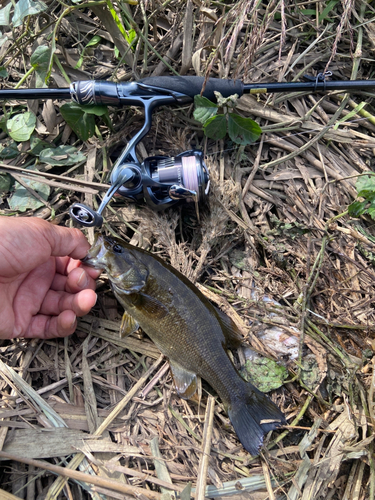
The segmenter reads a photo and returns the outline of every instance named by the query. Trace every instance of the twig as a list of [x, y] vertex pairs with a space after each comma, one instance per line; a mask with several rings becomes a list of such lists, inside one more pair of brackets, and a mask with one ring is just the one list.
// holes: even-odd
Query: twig
[[[306, 399], [305, 403], [296, 417], [290, 425], [294, 426], [302, 419], [308, 408], [314, 396], [310, 395], [306, 398]], [[267, 449], [272, 449], [273, 446], [281, 441], [288, 435], [289, 431], [290, 430], [286, 430], [283, 432], [274, 440], [267, 447]]]
[[91, 475], [67, 468], [51, 464], [43, 461], [21, 457], [1, 451], [0, 452], [0, 457], [6, 460], [10, 460], [26, 464], [49, 471], [63, 477], [64, 478], [71, 479], [108, 488], [125, 494], [130, 494], [138, 498], [142, 495], [151, 500], [161, 500], [161, 495], [159, 493], [134, 486], [127, 485], [116, 481]]
[[212, 434], [213, 428], [213, 423], [215, 400], [212, 396], [208, 396], [205, 418], [205, 422], [203, 434], [202, 453], [201, 459], [199, 465], [197, 482], [196, 491], [196, 500], [204, 500], [205, 496], [206, 486], [207, 471], [209, 462], [210, 455]]
[[[93, 435], [96, 436], [100, 436], [137, 393], [153, 371], [157, 368], [162, 361], [164, 357], [162, 354], [157, 361], [152, 365], [127, 394], [118, 404], [98, 428]], [[60, 475], [50, 488], [46, 496], [46, 500], [53, 498], [53, 495], [57, 496], [62, 490], [66, 482], [64, 475]], [[78, 467], [85, 457], [84, 453], [78, 453], [71, 461], [69, 464], [69, 469], [74, 470]], [[160, 498], [159, 496], [154, 498]]]
[[256, 174], [258, 170], [262, 151], [263, 149], [264, 135], [262, 135], [258, 150], [257, 155], [254, 162], [252, 170], [247, 179], [245, 183], [244, 187], [242, 191], [242, 199], [244, 198]]
[[277, 500], [273, 491], [271, 479], [268, 466], [266, 461], [264, 460], [266, 459], [262, 459], [261, 462], [264, 476], [267, 490], [269, 497], [270, 500]]
[[0, 171], [6, 171], [6, 170], [24, 173], [39, 181], [38, 176], [44, 177], [50, 179], [62, 180], [70, 183], [90, 187], [95, 188], [100, 191], [106, 191], [111, 186], [108, 184], [94, 182], [90, 182], [73, 178], [63, 176], [39, 171], [31, 171], [24, 168], [6, 164], [0, 162]]
[[68, 190], [77, 192], [93, 194], [97, 194], [99, 190], [96, 190], [89, 188], [80, 187], [75, 185], [58, 182], [49, 180], [32, 174], [24, 173], [16, 174], [10, 169], [4, 169], [0, 168], [0, 170], [5, 172], [11, 175], [22, 185], [24, 185], [20, 179], [22, 177], [42, 183], [47, 185], [65, 190]]
[[174, 489], [172, 481], [166, 465], [162, 459], [162, 456], [160, 452], [158, 441], [158, 437], [154, 437], [150, 442], [150, 446], [152, 454], [155, 458], [154, 459], [154, 463], [156, 474], [159, 480], [161, 480], [165, 484], [161, 488], [162, 493], [167, 493], [171, 494], [170, 490]]
[[368, 407], [371, 419], [373, 425], [375, 425], [374, 404], [374, 399], [373, 401], [375, 386], [375, 358], [373, 358], [372, 362], [372, 366], [373, 370], [372, 375], [371, 382], [368, 394]]
[[141, 392], [138, 397], [144, 398], [146, 397], [155, 385], [166, 372], [168, 371], [169, 367], [169, 362], [167, 361], [159, 370]]
[[4, 490], [0, 489], [0, 498], [3, 500], [21, 500], [21, 498], [10, 493]]
[[336, 120], [340, 115], [342, 110], [345, 108], [347, 101], [345, 98], [325, 127], [323, 127], [321, 131], [310, 140], [298, 149], [287, 155], [277, 159], [265, 164], [260, 169], [265, 170], [285, 162], [295, 157], [300, 155], [307, 150], [327, 133], [333, 126]]

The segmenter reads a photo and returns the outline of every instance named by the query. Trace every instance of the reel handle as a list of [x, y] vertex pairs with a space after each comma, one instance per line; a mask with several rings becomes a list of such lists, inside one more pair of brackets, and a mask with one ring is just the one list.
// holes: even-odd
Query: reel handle
[[79, 224], [85, 227], [101, 227], [103, 223], [102, 213], [109, 202], [117, 190], [125, 183], [132, 185], [136, 188], [141, 184], [141, 172], [136, 166], [129, 164], [131, 165], [124, 165], [119, 169], [117, 169], [115, 180], [105, 195], [101, 203], [97, 212], [95, 212], [92, 208], [80, 203], [73, 204], [69, 211], [72, 219]]
[[78, 203], [74, 203], [71, 207], [69, 211], [70, 217], [80, 225], [86, 227], [95, 227], [100, 228], [103, 223], [103, 217], [97, 212], [96, 212], [91, 208], [84, 204]]

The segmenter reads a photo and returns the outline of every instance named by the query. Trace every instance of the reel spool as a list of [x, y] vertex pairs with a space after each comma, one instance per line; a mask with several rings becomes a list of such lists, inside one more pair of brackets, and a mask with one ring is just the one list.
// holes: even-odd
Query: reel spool
[[111, 177], [112, 185], [105, 195], [97, 212], [84, 204], [78, 203], [71, 206], [70, 217], [83, 227], [101, 227], [103, 220], [102, 213], [110, 200], [115, 194], [135, 202], [144, 202], [154, 210], [162, 210], [179, 203], [194, 203], [198, 220], [199, 218], [199, 204], [204, 202], [209, 190], [209, 173], [204, 161], [202, 152], [195, 150], [188, 150], [174, 157], [160, 156], [149, 157], [140, 165], [133, 163], [124, 163], [113, 170]]

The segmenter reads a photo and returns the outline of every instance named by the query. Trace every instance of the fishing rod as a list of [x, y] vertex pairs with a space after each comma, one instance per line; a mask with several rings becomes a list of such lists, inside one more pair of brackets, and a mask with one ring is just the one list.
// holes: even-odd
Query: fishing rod
[[0, 100], [9, 99], [17, 100], [40, 99], [70, 99], [81, 105], [96, 105], [115, 106], [132, 105], [144, 107], [145, 121], [141, 128], [129, 142], [114, 164], [111, 172], [110, 181], [111, 186], [105, 194], [97, 211], [81, 203], [73, 204], [70, 210], [71, 217], [79, 224], [86, 227], [101, 227], [103, 220], [102, 213], [113, 196], [117, 194], [134, 201], [145, 201], [148, 205], [157, 210], [168, 207], [180, 202], [194, 202], [199, 217], [198, 206], [205, 198], [209, 189], [209, 175], [201, 150], [188, 150], [174, 157], [156, 156], [147, 158], [141, 163], [136, 156], [136, 147], [151, 128], [153, 110], [160, 105], [183, 105], [194, 101], [194, 96], [200, 94], [212, 101], [216, 101], [215, 91], [220, 92], [224, 98], [233, 95], [288, 92], [313, 92], [335, 90], [344, 91], [375, 90], [375, 80], [327, 81], [327, 77], [332, 76], [331, 71], [312, 77], [305, 77], [305, 82], [244, 84], [241, 80], [229, 80], [210, 78], [204, 86], [205, 78], [195, 76], [176, 76], [148, 77], [137, 82], [119, 83], [92, 80], [74, 82], [68, 88], [52, 89], [30, 89], [0, 90]]

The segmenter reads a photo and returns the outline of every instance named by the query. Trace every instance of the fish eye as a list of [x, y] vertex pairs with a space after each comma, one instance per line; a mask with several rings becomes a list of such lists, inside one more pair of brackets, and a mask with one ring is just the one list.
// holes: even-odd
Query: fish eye
[[112, 248], [115, 253], [122, 253], [123, 249], [122, 249], [121, 245], [117, 244], [114, 244]]

